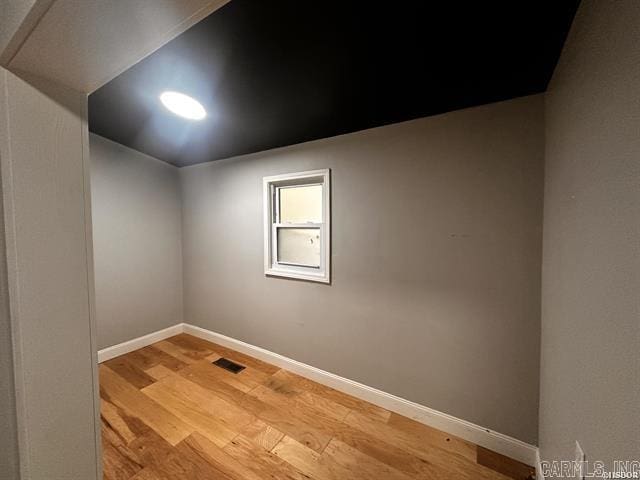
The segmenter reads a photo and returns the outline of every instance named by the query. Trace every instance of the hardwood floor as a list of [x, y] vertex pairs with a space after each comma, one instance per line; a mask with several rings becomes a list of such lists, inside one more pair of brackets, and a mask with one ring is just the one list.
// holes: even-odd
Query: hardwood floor
[[[534, 469], [503, 456], [243, 354], [189, 335], [182, 334], [100, 364], [100, 383], [104, 476], [105, 480], [281, 480], [342, 480], [473, 479], [498, 480], [531, 478]], [[247, 367], [237, 375], [210, 363], [222, 356]]]

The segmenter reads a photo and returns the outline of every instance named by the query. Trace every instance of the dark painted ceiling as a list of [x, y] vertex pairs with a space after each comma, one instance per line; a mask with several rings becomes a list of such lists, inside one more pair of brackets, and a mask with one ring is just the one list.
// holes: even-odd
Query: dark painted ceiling
[[[179, 166], [189, 165], [268, 149], [544, 91], [554, 68], [579, 1], [575, 0], [441, 1], [403, 1], [383, 2], [338, 0], [234, 0], [89, 96], [90, 131]], [[204, 121], [187, 121], [165, 110], [157, 97], [165, 90], [181, 91], [201, 101], [209, 114]]]

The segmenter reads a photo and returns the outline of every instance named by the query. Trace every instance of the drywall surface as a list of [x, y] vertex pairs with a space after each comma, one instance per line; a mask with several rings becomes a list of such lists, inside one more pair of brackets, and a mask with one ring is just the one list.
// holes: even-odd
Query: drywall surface
[[12, 36], [26, 17], [36, 1], [37, 0], [4, 0], [0, 6], [1, 19], [0, 24], [2, 27], [0, 30], [0, 49], [6, 46], [9, 42]]
[[85, 173], [83, 140], [86, 134], [86, 96], [43, 80], [36, 86], [0, 68], [0, 152], [11, 320], [14, 352], [14, 372], [21, 475], [31, 480], [58, 479], [96, 479], [100, 477], [96, 406], [94, 402], [96, 357], [90, 310], [89, 256], [86, 242]]
[[[51, 3], [49, 10], [42, 11], [36, 27], [24, 41], [9, 64], [10, 68], [53, 80], [82, 92], [90, 93], [225, 4], [229, 0], [154, 0], [152, 9], [146, 1], [107, 2], [100, 0], [25, 0], [38, 7], [42, 4]], [[18, 6], [10, 8], [17, 0], [9, 0], [10, 10], [18, 10]], [[26, 6], [20, 6], [20, 10], [26, 10]]]
[[[14, 36], [27, 17], [30, 11], [34, 6], [37, 0], [3, 0], [0, 4], [0, 58], [5, 57], [4, 52], [9, 46]], [[12, 51], [9, 55], [14, 54]]]
[[177, 168], [91, 133], [90, 140], [92, 207], [98, 349], [126, 341], [182, 322], [183, 313], [182, 298], [182, 263], [180, 187]]
[[640, 1], [584, 0], [579, 9], [546, 97], [546, 164], [542, 306], [540, 442], [543, 459], [574, 459], [574, 442], [578, 440], [590, 461], [624, 459], [640, 460], [640, 31]]
[[[537, 442], [540, 278], [544, 138], [542, 96], [532, 96], [266, 152], [182, 168], [185, 321], [270, 350], [532, 443]], [[332, 285], [265, 277], [263, 270], [263, 214], [262, 181], [263, 176], [330, 167], [332, 176]]]
[[[9, 296], [6, 257], [6, 248], [4, 218], [0, 223], [0, 433], [0, 480], [15, 480], [19, 479], [16, 413], [13, 362], [13, 352], [10, 321]], [[4, 212], [0, 186], [0, 215]], [[3, 97], [1, 105], [5, 105]]]

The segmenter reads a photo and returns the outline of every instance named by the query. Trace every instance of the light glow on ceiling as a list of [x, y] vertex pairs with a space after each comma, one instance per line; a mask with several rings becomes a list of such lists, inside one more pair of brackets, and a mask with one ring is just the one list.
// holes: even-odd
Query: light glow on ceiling
[[182, 93], [173, 91], [165, 91], [160, 96], [160, 100], [167, 109], [173, 113], [184, 118], [192, 120], [201, 120], [205, 118], [207, 114], [205, 109], [198, 101], [191, 97]]

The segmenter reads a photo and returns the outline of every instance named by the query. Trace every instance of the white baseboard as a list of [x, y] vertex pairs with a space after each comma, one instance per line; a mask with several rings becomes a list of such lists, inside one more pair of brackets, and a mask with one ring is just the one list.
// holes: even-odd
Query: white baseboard
[[159, 331], [154, 332], [104, 349], [98, 351], [98, 362], [100, 363], [136, 350], [184, 332], [184, 324], [180, 323]]
[[184, 323], [180, 323], [168, 328], [98, 351], [98, 362], [103, 362], [181, 333], [186, 333], [224, 346], [246, 354], [376, 405], [445, 432], [502, 454], [536, 468], [541, 476], [539, 451], [537, 447], [514, 438], [402, 398], [297, 361], [267, 350], [203, 328]]
[[382, 391], [319, 369], [256, 346], [189, 324], [183, 324], [184, 333], [202, 338], [254, 357], [330, 387], [435, 428], [507, 456], [531, 466], [537, 466], [537, 447], [511, 437], [471, 423]]

